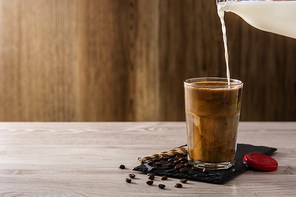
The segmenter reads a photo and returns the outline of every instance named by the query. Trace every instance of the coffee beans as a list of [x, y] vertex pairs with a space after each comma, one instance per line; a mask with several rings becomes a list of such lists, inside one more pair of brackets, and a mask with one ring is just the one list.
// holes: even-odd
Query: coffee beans
[[166, 164], [168, 165], [166, 166], [170, 167], [174, 167], [176, 165], [172, 162]]
[[187, 168], [181, 168], [180, 171], [181, 172], [183, 173], [188, 172], [189, 169]]
[[200, 169], [197, 167], [192, 167], [191, 169], [195, 171], [198, 171]]
[[180, 169], [184, 167], [184, 164], [177, 164], [175, 167], [175, 169]]
[[126, 182], [129, 183], [131, 183], [131, 179], [130, 178], [126, 178]]
[[161, 180], [167, 180], [168, 177], [165, 175], [164, 174], [161, 178]]
[[160, 184], [157, 186], [161, 189], [164, 189], [165, 187], [165, 185], [164, 184]]
[[[145, 161], [141, 164], [147, 165], [147, 164], [151, 166], [155, 169], [168, 169], [173, 172], [179, 173], [182, 176], [180, 173], [186, 173], [193, 170], [197, 170], [200, 168], [194, 167], [189, 163], [188, 162], [187, 155], [179, 154], [178, 155], [170, 157], [165, 155], [163, 157], [151, 159], [147, 161]], [[160, 181], [164, 181], [168, 179], [168, 175], [164, 175], [160, 177], [156, 177], [154, 173], [147, 173], [147, 178], [144, 182], [148, 185], [154, 187], [151, 185], [155, 184], [155, 185], [154, 189], [157, 185], [160, 189], [165, 189], [166, 187], [170, 187], [160, 183], [162, 182]], [[128, 178], [126, 178], [126, 182], [131, 184], [133, 180], [134, 181], [136, 182], [142, 179], [140, 178], [135, 179], [136, 175], [134, 173], [130, 173]], [[176, 183], [175, 185], [171, 185], [171, 187], [181, 188], [184, 186], [181, 184], [186, 184], [188, 180], [185, 178], [181, 178], [183, 179], [179, 179], [180, 183]], [[120, 165], [119, 168], [121, 169], [125, 169], [125, 165]], [[171, 183], [171, 181], [169, 181], [165, 183]], [[132, 184], [135, 185], [137, 184]]]
[[174, 157], [177, 159], [183, 158], [183, 155], [182, 154], [178, 154]]
[[166, 157], [163, 157], [161, 158], [167, 160], [171, 158], [168, 156], [164, 156]]
[[192, 165], [188, 163], [183, 164], [186, 166], [184, 167], [192, 167]]
[[175, 160], [174, 163], [175, 164], [179, 164], [181, 162], [179, 160]]
[[180, 162], [184, 161], [187, 162], [188, 161], [187, 158], [182, 157], [182, 158], [179, 159]]
[[152, 175], [148, 176], [148, 179], [153, 180], [154, 180], [155, 177], [153, 173]]
[[135, 175], [132, 173], [128, 175], [130, 176], [129, 177], [133, 179], [134, 177], [135, 179]]
[[160, 158], [156, 157], [158, 158], [154, 158], [153, 161], [156, 162], [160, 161]]
[[175, 186], [177, 188], [182, 188], [182, 184], [178, 183], [176, 183]]
[[203, 173], [208, 173], [208, 169], [206, 168], [204, 168], [203, 171]]

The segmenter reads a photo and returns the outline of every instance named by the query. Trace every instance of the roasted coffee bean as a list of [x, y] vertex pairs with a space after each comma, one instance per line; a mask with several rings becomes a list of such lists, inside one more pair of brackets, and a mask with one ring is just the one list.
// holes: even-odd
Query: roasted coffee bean
[[151, 160], [150, 160], [146, 163], [149, 165], [153, 165], [153, 161]]
[[134, 177], [135, 179], [135, 174], [131, 173], [130, 175], [129, 173], [129, 177], [133, 179]]
[[147, 173], [147, 177], [148, 176], [154, 175], [153, 176], [156, 174], [152, 173]]
[[155, 176], [154, 175], [150, 175], [149, 177], [148, 175], [148, 179], [153, 180], [154, 180]]
[[179, 160], [180, 162], [185, 161], [187, 161], [187, 159], [183, 157], [184, 158], [180, 158]]
[[177, 159], [183, 158], [184, 156], [180, 154], [178, 154], [174, 157]]
[[175, 186], [177, 188], [182, 188], [182, 184], [180, 183], [176, 183]]
[[199, 170], [199, 168], [197, 167], [192, 167], [191, 169], [195, 171]]
[[181, 184], [182, 183], [186, 183], [187, 181], [187, 179], [180, 179]]
[[150, 180], [146, 182], [146, 184], [151, 185], [154, 183], [152, 182], [154, 181]]
[[206, 168], [204, 168], [203, 171], [203, 173], [208, 173], [208, 169]]
[[158, 158], [154, 158], [153, 161], [155, 162], [160, 161], [160, 158], [156, 157]]
[[161, 158], [165, 160], [167, 160], [171, 158], [169, 156], [165, 156]]
[[125, 169], [125, 166], [124, 165], [120, 165], [119, 168], [121, 169]]
[[160, 162], [156, 162], [154, 163], [158, 166], [162, 166], [162, 163]]
[[184, 164], [177, 164], [175, 167], [175, 169], [180, 169], [184, 167]]
[[181, 167], [180, 172], [184, 173], [188, 171], [190, 169], [186, 168], [182, 168]]
[[169, 158], [167, 162], [174, 162], [174, 159], [170, 158], [170, 160]]
[[188, 161], [184, 160], [179, 163], [183, 164], [188, 163], [186, 162]]
[[165, 175], [164, 174], [161, 178], [161, 180], [167, 180], [168, 177]]
[[126, 182], [129, 183], [131, 183], [131, 179], [130, 178], [126, 178]]
[[183, 164], [186, 166], [184, 167], [192, 167], [192, 165], [188, 163]]
[[176, 166], [175, 165], [173, 162], [169, 162], [168, 164], [167, 162], [167, 166], [172, 167]]
[[164, 184], [160, 184], [157, 186], [161, 189], [164, 189], [165, 187], [165, 185]]
[[179, 160], [175, 160], [174, 163], [175, 164], [179, 164], [181, 162]]

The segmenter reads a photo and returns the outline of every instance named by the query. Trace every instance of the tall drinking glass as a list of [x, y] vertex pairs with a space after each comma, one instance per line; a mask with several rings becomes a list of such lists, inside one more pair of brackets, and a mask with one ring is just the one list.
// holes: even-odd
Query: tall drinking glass
[[184, 80], [185, 96], [185, 108], [187, 129], [187, 135], [188, 141], [187, 145], [188, 149], [188, 161], [194, 166], [211, 170], [223, 169], [227, 169], [235, 164], [235, 158], [237, 143], [237, 134], [239, 122], [243, 85], [241, 81], [233, 79], [230, 80], [230, 84], [228, 84], [227, 78], [220, 78], [207, 77], [203, 78], [195, 78]]

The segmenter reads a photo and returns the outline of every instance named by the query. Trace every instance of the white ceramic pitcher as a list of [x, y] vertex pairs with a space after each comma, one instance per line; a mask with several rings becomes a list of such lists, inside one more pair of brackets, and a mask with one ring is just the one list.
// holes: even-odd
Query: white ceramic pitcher
[[296, 0], [217, 0], [217, 9], [227, 12], [232, 12], [238, 15], [251, 25], [259, 29], [264, 31], [271, 32], [289, 37], [296, 38]]

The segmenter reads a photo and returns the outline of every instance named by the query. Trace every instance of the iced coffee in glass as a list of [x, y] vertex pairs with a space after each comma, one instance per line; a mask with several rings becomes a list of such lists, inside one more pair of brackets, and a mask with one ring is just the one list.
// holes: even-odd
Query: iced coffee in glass
[[239, 122], [243, 85], [241, 81], [233, 79], [227, 80], [227, 78], [222, 78], [207, 77], [203, 78], [195, 78], [184, 80], [185, 96], [185, 107], [187, 132], [188, 144], [187, 142], [188, 152], [188, 161], [194, 166], [202, 168], [206, 168], [210, 170], [227, 169], [235, 164], [235, 158], [237, 143], [237, 133]]

